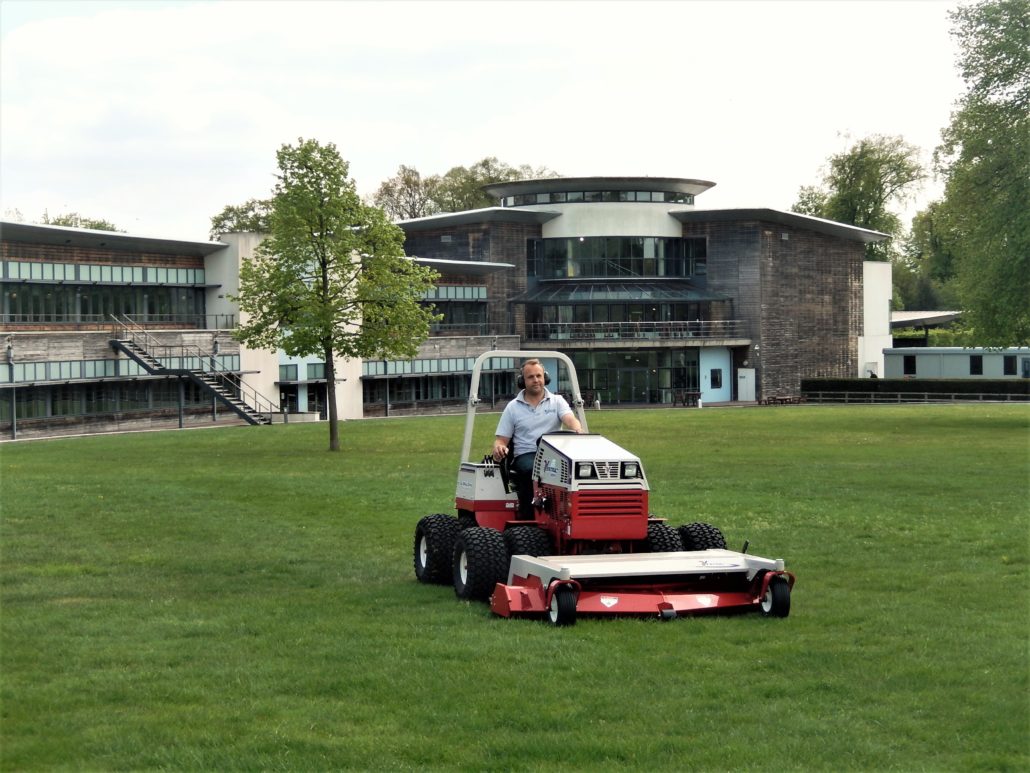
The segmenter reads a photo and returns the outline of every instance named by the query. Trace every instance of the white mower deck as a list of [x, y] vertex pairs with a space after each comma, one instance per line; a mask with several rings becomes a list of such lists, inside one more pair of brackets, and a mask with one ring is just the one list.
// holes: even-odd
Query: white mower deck
[[[518, 555], [512, 557], [507, 584], [497, 584], [491, 603], [492, 611], [503, 616], [541, 614], [549, 609], [552, 594], [558, 586], [571, 586], [577, 591], [576, 612], [583, 614], [615, 614], [673, 616], [679, 613], [691, 613], [738, 607], [750, 607], [759, 604], [771, 576], [784, 576], [792, 586], [794, 577], [785, 571], [783, 559], [769, 559], [730, 550], [710, 549], [702, 551], [686, 551], [654, 553], [552, 556], [537, 557]], [[735, 590], [726, 590], [725, 577], [732, 574], [743, 575]], [[760, 572], [764, 573], [764, 582], [753, 582]]]

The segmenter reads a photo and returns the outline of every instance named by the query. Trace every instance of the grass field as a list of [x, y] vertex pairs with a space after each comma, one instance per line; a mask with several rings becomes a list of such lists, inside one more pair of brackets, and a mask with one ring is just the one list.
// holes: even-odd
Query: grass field
[[[1028, 695], [1030, 412], [1026, 406], [966, 405], [617, 411], [590, 412], [591, 427], [642, 456], [652, 488], [651, 509], [675, 524], [704, 520], [721, 527], [733, 549], [748, 539], [755, 554], [783, 558], [798, 577], [790, 618], [778, 620], [753, 615], [657, 621], [583, 618], [571, 629], [493, 617], [485, 604], [459, 602], [447, 587], [417, 585], [412, 572], [412, 531], [419, 516], [452, 508], [461, 417], [367, 420], [342, 425], [343, 453], [328, 454], [325, 424], [73, 438], [3, 445], [0, 598], [1, 770], [790, 770], [1015, 771], [1030, 768]], [[476, 446], [486, 452], [496, 416], [478, 422]]]

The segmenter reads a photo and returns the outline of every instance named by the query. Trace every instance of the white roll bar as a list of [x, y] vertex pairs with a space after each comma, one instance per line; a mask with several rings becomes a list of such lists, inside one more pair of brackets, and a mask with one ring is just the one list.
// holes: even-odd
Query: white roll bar
[[572, 407], [577, 416], [584, 432], [588, 431], [587, 422], [576, 370], [570, 358], [561, 352], [537, 350], [492, 350], [483, 353], [476, 360], [473, 367], [466, 413], [466, 420], [461, 461], [472, 461], [469, 457], [471, 450], [472, 436], [475, 419], [476, 408], [480, 401], [478, 394], [481, 374], [485, 361], [496, 358], [510, 358], [518, 360], [533, 359], [556, 359], [564, 363], [568, 372], [572, 391]]

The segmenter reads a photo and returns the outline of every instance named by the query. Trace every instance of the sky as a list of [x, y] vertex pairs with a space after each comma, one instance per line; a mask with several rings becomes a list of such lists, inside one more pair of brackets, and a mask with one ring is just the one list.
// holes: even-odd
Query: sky
[[[268, 196], [274, 186], [276, 149], [302, 138], [336, 144], [361, 195], [369, 196], [403, 164], [430, 176], [492, 156], [514, 166], [546, 167], [566, 176], [657, 176], [709, 180], [717, 186], [697, 197], [696, 208], [762, 207], [789, 210], [801, 186], [819, 183], [827, 159], [870, 134], [899, 135], [922, 150], [927, 165], [962, 91], [948, 12], [959, 5], [949, 0], [577, 1], [350, 1], [0, 0], [0, 203], [5, 221], [71, 213], [109, 221], [129, 234], [205, 241], [212, 217], [228, 205]], [[931, 179], [900, 212], [906, 219], [940, 195], [940, 183]]]

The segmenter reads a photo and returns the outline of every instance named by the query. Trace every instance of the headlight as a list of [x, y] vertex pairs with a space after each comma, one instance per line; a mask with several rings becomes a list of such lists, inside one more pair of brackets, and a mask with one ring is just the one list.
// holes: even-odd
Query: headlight
[[639, 466], [637, 462], [625, 462], [622, 466], [622, 478], [635, 478], [639, 477]]
[[578, 479], [582, 479], [595, 477], [594, 467], [592, 463], [577, 463], [576, 468], [576, 476]]

